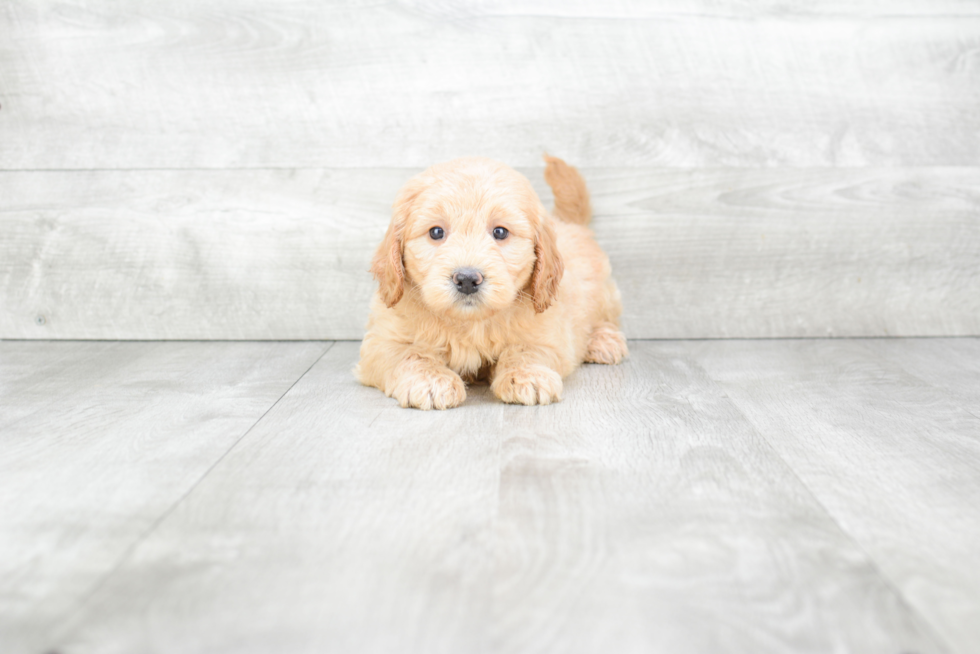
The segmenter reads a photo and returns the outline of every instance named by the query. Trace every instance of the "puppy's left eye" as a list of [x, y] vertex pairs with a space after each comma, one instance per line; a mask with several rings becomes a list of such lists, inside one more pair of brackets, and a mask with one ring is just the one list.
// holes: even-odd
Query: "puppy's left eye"
[[507, 229], [503, 227], [495, 227], [492, 232], [493, 236], [496, 240], [502, 240], [508, 237], [509, 233]]
[[445, 233], [443, 228], [437, 226], [433, 227], [429, 230], [429, 236], [434, 240], [440, 240], [444, 237]]

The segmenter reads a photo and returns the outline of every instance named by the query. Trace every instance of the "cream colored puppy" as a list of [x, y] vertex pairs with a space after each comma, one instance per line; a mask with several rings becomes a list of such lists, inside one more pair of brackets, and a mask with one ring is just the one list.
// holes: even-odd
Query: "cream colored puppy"
[[408, 182], [399, 192], [386, 236], [375, 254], [371, 270], [379, 283], [355, 374], [363, 384], [379, 388], [405, 407], [444, 409], [460, 405], [466, 397], [466, 381], [489, 379], [494, 394], [505, 402], [532, 405], [560, 401], [563, 379], [582, 362], [615, 364], [628, 354], [625, 338], [617, 327], [621, 305], [608, 260], [586, 227], [591, 215], [588, 192], [578, 171], [556, 158], [546, 156], [545, 177], [555, 194], [554, 218], [546, 211], [527, 178], [505, 165], [485, 158], [463, 158], [433, 166]]

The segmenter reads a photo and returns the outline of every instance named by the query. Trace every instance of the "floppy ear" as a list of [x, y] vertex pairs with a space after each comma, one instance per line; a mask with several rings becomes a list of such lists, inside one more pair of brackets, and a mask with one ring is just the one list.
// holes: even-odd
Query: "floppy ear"
[[536, 259], [530, 280], [532, 300], [536, 314], [546, 310], [557, 298], [559, 286], [564, 271], [563, 262], [557, 248], [557, 241], [555, 231], [551, 224], [551, 218], [543, 210], [538, 213], [539, 218], [534, 247]]
[[415, 201], [424, 186], [415, 178], [408, 182], [399, 192], [393, 205], [392, 218], [384, 238], [373, 258], [370, 271], [379, 283], [379, 293], [386, 306], [392, 308], [403, 296], [403, 284], [405, 275], [402, 250], [403, 244], [403, 235], [407, 220], [413, 209]]

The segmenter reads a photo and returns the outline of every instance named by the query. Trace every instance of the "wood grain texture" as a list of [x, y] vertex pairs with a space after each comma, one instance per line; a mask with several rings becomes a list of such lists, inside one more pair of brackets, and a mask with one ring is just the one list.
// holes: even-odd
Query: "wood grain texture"
[[322, 343], [146, 343], [0, 342], [0, 609], [0, 649], [10, 654], [43, 652], [57, 626], [83, 602], [128, 551], [280, 397], [328, 346]]
[[377, 390], [360, 386], [351, 375], [359, 344], [340, 342], [297, 384], [129, 559], [51, 646], [70, 652], [126, 653], [145, 650], [190, 654], [196, 652], [481, 652], [486, 645], [492, 568], [492, 526], [499, 481], [498, 430], [505, 407], [481, 397], [471, 398], [468, 410], [434, 413], [403, 410]]
[[459, 155], [484, 154], [525, 166], [536, 165], [543, 148], [591, 166], [911, 166], [974, 165], [980, 157], [980, 14], [975, 3], [963, 0], [904, 0], [899, 3], [808, 3], [800, 1], [602, 2], [551, 3], [510, 0], [482, 3], [431, 1], [386, 3], [235, 0], [212, 2], [137, 0], [109, 8], [77, 1], [6, 2], [0, 13], [0, 169], [26, 169], [423, 166]]
[[[975, 394], [978, 377], [963, 372], [979, 365], [976, 339], [955, 341], [893, 342], [861, 341], [768, 341], [689, 344], [685, 347], [722, 387], [724, 391], [849, 534], [874, 559], [880, 570], [956, 651], [967, 654], [980, 642], [980, 556], [975, 545], [980, 541], [980, 416], [963, 394]], [[924, 350], [940, 354], [923, 360]], [[953, 352], [960, 354], [960, 362], [951, 361]]]
[[[231, 171], [117, 171], [0, 173], [0, 230], [0, 338], [360, 339], [375, 285], [367, 271], [371, 255], [384, 234], [394, 194], [416, 169], [350, 170], [287, 170]], [[631, 338], [936, 335], [980, 335], [980, 168], [691, 170], [613, 168], [583, 170], [594, 197], [596, 236], [609, 255], [624, 299], [624, 329]], [[522, 169], [550, 205], [540, 168]]]
[[677, 344], [633, 343], [633, 358], [621, 367], [587, 366], [570, 378], [562, 404], [535, 408], [503, 406], [478, 385], [460, 410], [427, 413], [400, 409], [378, 391], [356, 385], [349, 371], [357, 356], [357, 343], [338, 343], [135, 550], [48, 645], [67, 652], [289, 652], [704, 652], [947, 651], [879, 574], [873, 562], [845, 535], [727, 399]]
[[631, 360], [621, 367], [586, 366], [569, 381], [562, 404], [552, 411], [536, 410], [518, 413], [502, 444], [501, 504], [497, 523], [495, 601], [498, 652], [884, 652], [944, 650], [879, 575], [873, 563], [826, 515], [814, 498], [679, 344], [631, 342]]
[[361, 338], [374, 283], [367, 271], [373, 249], [383, 236], [395, 191], [407, 178], [406, 172], [290, 171], [197, 171], [30, 173], [0, 175], [7, 210], [0, 215], [4, 236], [0, 242], [1, 336], [10, 338], [279, 339]]
[[597, 197], [595, 231], [611, 259], [624, 299], [624, 326], [630, 336], [648, 338], [682, 338], [970, 335], [980, 334], [980, 195], [976, 191], [980, 168], [901, 170], [820, 170], [592, 171], [587, 177]]
[[891, 364], [899, 366], [913, 376], [941, 390], [951, 397], [959, 407], [980, 418], [980, 340], [975, 339], [877, 339], [863, 343], [864, 347], [873, 351]]

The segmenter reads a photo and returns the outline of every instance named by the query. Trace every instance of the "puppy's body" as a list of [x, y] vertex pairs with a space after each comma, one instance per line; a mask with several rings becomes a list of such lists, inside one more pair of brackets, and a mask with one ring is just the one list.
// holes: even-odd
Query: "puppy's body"
[[[545, 211], [527, 179], [502, 164], [484, 159], [462, 159], [434, 166], [409, 182], [399, 194], [389, 229], [371, 267], [381, 286], [374, 298], [356, 375], [366, 385], [376, 386], [404, 406], [441, 409], [459, 405], [465, 398], [465, 382], [487, 377], [495, 394], [507, 403], [546, 404], [560, 399], [563, 379], [582, 362], [617, 363], [627, 354], [625, 339], [618, 330], [619, 294], [611, 277], [608, 260], [585, 225], [590, 217], [587, 190], [576, 170], [549, 156], [545, 176], [555, 192], [557, 221]], [[461, 271], [474, 277], [457, 283]]]

